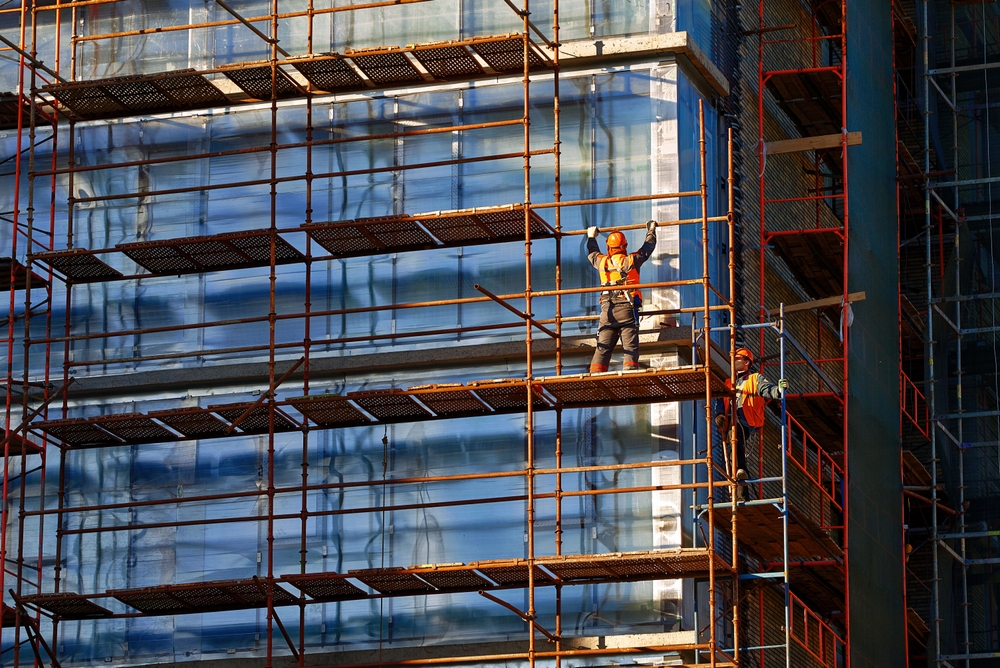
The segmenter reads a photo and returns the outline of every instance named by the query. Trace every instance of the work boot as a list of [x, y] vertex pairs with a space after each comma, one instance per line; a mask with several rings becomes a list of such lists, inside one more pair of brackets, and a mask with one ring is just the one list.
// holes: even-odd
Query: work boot
[[738, 485], [745, 485], [748, 478], [748, 474], [745, 470], [741, 468], [736, 471], [735, 479]]
[[745, 469], [739, 468], [736, 472], [735, 479], [737, 483], [737, 487], [736, 496], [738, 501], [745, 502], [749, 500], [749, 488], [746, 482], [748, 475]]

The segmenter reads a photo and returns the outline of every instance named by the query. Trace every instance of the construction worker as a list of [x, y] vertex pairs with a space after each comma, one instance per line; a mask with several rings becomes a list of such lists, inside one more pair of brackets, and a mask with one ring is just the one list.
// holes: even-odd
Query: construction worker
[[[620, 289], [601, 293], [601, 312], [595, 353], [590, 364], [590, 373], [607, 372], [614, 348], [620, 337], [624, 353], [623, 370], [634, 370], [639, 368], [638, 334], [639, 312], [642, 302], [641, 290]], [[655, 229], [657, 225], [656, 221], [650, 220], [646, 223], [647, 231], [643, 245], [636, 253], [627, 254], [627, 240], [623, 233], [615, 231], [607, 236], [607, 254], [600, 253], [597, 237], [600, 231], [595, 225], [587, 229], [587, 243], [588, 259], [599, 272], [602, 286], [625, 286], [639, 284], [639, 268], [651, 256], [656, 244]]]
[[[767, 400], [780, 399], [787, 387], [787, 381], [782, 377], [775, 386], [758, 372], [751, 372], [754, 362], [753, 352], [742, 346], [735, 351], [736, 395], [736, 423], [729, 432], [730, 403], [728, 397], [723, 400], [723, 411], [715, 416], [715, 424], [724, 435], [730, 433], [729, 442], [735, 439], [736, 445], [736, 465], [735, 480], [742, 485], [748, 479], [745, 450], [747, 441], [754, 437], [758, 438], [765, 421], [764, 410]], [[741, 500], [748, 500], [747, 487], [743, 485], [740, 492]], [[727, 379], [726, 384], [729, 389], [733, 387], [731, 379]]]

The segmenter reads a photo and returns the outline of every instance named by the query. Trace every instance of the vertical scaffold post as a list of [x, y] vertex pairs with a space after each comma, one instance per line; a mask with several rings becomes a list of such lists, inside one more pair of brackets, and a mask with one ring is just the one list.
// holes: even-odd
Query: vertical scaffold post
[[[786, 391], [781, 391], [781, 429], [782, 513], [783, 585], [785, 622], [784, 627], [785, 638], [786, 668], [791, 668], [791, 628], [789, 550], [789, 504], [788, 481], [788, 427]], [[779, 306], [779, 336], [780, 378], [785, 379], [785, 364], [786, 360], [785, 337], [784, 304]]]

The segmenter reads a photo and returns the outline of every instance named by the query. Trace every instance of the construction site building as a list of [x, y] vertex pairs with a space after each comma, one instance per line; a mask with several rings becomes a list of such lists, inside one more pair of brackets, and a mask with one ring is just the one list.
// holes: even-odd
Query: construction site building
[[[159, 0], [12, 0], [0, 10], [0, 275], [7, 295], [0, 666], [168, 665], [317, 667], [694, 665], [755, 667], [986, 666], [997, 656], [998, 425], [990, 102], [1000, 44], [1000, 11], [993, 2], [953, 0], [546, 0]], [[604, 287], [586, 256], [587, 228], [624, 232], [633, 251], [654, 219], [657, 248], [641, 275], [640, 369], [589, 374]], [[736, 480], [734, 444], [714, 424], [720, 403], [732, 395], [737, 347], [750, 348], [764, 377], [789, 383], [747, 445], [748, 481]]]

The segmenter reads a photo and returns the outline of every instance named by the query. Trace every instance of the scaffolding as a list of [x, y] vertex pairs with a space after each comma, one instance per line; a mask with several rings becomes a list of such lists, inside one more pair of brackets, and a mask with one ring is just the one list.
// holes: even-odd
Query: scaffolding
[[[406, 0], [280, 13], [276, 0], [266, 16], [244, 17], [219, 0], [227, 20], [82, 34], [79, 10], [116, 0], [87, 0], [19, 8], [21, 40], [7, 46], [19, 59], [19, 89], [5, 108], [4, 124], [18, 133], [15, 180], [27, 182], [25, 206], [15, 198], [6, 288], [9, 292], [2, 548], [17, 547], [0, 578], [0, 589], [12, 592], [0, 632], [12, 655], [5, 665], [58, 664], [61, 623], [76, 620], [113, 620], [244, 610], [266, 614], [266, 666], [281, 654], [306, 665], [306, 607], [320, 604], [476, 592], [524, 621], [528, 646], [523, 651], [382, 660], [382, 618], [379, 612], [379, 661], [349, 661], [350, 666], [541, 661], [559, 666], [562, 659], [676, 653], [686, 661], [713, 666], [847, 666], [849, 653], [846, 479], [847, 307], [847, 179], [844, 10], [815, 12], [807, 39], [770, 40], [771, 23], [760, 0], [758, 84], [807, 139], [830, 139], [815, 119], [833, 100], [835, 143], [778, 147], [760, 94], [760, 289], [751, 324], [739, 327], [734, 198], [737, 179], [731, 130], [727, 144], [725, 215], [710, 215], [705, 113], [699, 109], [699, 188], [632, 196], [564, 199], [560, 189], [560, 34], [558, 1], [553, 6], [550, 38], [530, 21], [528, 1], [517, 9], [521, 32], [440, 42], [314, 53], [312, 24], [318, 15], [408, 4]], [[596, 316], [562, 317], [563, 298], [605, 292], [605, 287], [563, 287], [562, 243], [585, 233], [562, 228], [566, 207], [683, 200], [696, 202], [697, 216], [658, 223], [695, 230], [701, 277], [639, 284], [639, 289], [686, 288], [694, 303], [643, 313], [680, 321], [659, 334], [657, 346], [677, 350], [684, 363], [634, 372], [564, 375], [564, 356], [581, 348], [565, 329], [568, 322], [596, 320]], [[474, 508], [520, 502], [525, 508], [525, 558], [329, 571], [306, 559], [310, 519], [331, 516], [376, 516], [390, 511], [450, 505]], [[383, 425], [385, 448], [391, 425], [505, 414], [525, 415], [524, 468], [431, 476], [385, 477], [362, 482], [310, 482], [310, 433]], [[254, 523], [266, 534], [265, 574], [246, 578], [72, 592], [65, 573], [65, 542], [75, 536], [129, 533], [161, 527], [226, 526]], [[251, 491], [84, 505], [68, 504], [67, 458], [77, 451], [235, 437], [266, 439], [265, 482]], [[313, 262], [524, 240], [524, 292], [494, 294], [494, 285], [475, 285], [481, 296], [314, 309], [310, 300]], [[346, 384], [342, 393], [315, 392], [312, 379], [331, 346], [453, 337], [523, 327], [523, 375], [498, 379], [434, 377], [435, 382], [401, 388]], [[247, 268], [268, 269], [268, 315], [90, 332], [73, 328], [75, 290], [189, 274], [199, 276]], [[321, 180], [505, 160], [521, 161], [524, 200], [510, 204], [331, 221], [312, 220], [312, 200]], [[318, 139], [313, 98], [373, 90], [438, 86], [502, 76], [520, 76], [523, 104], [519, 118]], [[77, 372], [192, 358], [222, 360], [261, 354], [256, 398], [80, 417], [72, 398]], [[74, 218], [91, 205], [252, 187], [267, 188], [269, 227], [87, 248], [74, 235]], [[75, 156], [79, 124], [243, 105], [271, 116], [266, 145], [82, 165]], [[682, 401], [703, 416], [698, 452], [691, 459], [578, 466], [563, 465], [563, 410]], [[692, 501], [692, 537], [688, 547], [590, 554], [564, 551], [563, 499], [687, 489]], [[565, 587], [680, 578], [693, 581], [695, 629], [597, 645], [563, 628], [560, 607]], [[246, 28], [266, 45], [268, 59], [218, 67], [95, 79], [79, 76], [80, 50], [89, 44], [151, 33], [196, 30], [225, 25]], [[752, 501], [738, 501], [734, 448], [715, 434], [712, 405], [735, 379], [733, 350], [755, 339], [764, 365], [790, 378], [794, 388], [757, 440]], [[314, 148], [501, 129], [522, 130], [522, 146], [507, 153], [323, 172], [314, 168]], [[225, 156], [257, 156], [267, 161], [269, 178], [81, 195], [73, 185], [95, 171], [202, 161]], [[499, 320], [488, 324], [312, 339], [313, 319], [473, 304], [493, 304]], [[309, 492], [462, 482], [503, 478], [523, 480], [524, 494], [320, 510], [309, 507]], [[233, 325], [266, 327], [266, 341], [113, 358], [75, 359], [74, 344], [184, 331], [204, 332]], [[767, 157], [811, 150], [816, 192], [805, 196], [771, 195]], [[238, 497], [258, 501], [262, 515], [140, 522], [143, 508], [209, 503]], [[684, 480], [596, 489], [564, 489], [565, 474], [683, 469]], [[553, 81], [551, 146], [540, 148], [531, 133], [531, 86], [543, 74]], [[40, 470], [41, 499], [45, 499], [47, 453], [59, 458], [56, 507], [28, 507], [23, 483], [11, 499], [8, 483]], [[301, 432], [301, 483], [290, 486], [275, 480], [276, 434]], [[300, 572], [275, 571], [276, 523], [299, 522]], [[303, 265], [306, 298], [298, 312], [278, 312], [279, 267]], [[280, 226], [281, 186], [304, 183], [306, 218], [300, 226]], [[554, 290], [533, 288], [532, 246], [555, 243]], [[806, 229], [773, 229], [771, 209], [792, 203], [812, 207], [816, 225]], [[765, 51], [789, 43], [805, 45], [821, 63], [765, 68]], [[537, 466], [536, 414], [555, 414], [555, 467]], [[287, 142], [279, 131], [278, 113], [289, 100], [304, 104], [306, 141]], [[278, 44], [279, 25], [291, 19], [308, 22], [306, 55], [292, 56]], [[824, 304], [804, 301], [794, 290], [777, 289], [765, 266], [772, 248], [798, 284]], [[552, 160], [552, 198], [539, 202], [531, 180], [533, 159]], [[714, 284], [708, 257], [713, 229], [726, 239], [725, 284]], [[536, 591], [555, 591], [554, 628], [539, 624]], [[70, 528], [68, 518], [122, 511], [125, 522]], [[543, 550], [536, 515], [542, 502], [553, 506], [552, 545]], [[52, 164], [34, 160], [41, 126], [52, 134]], [[54, 285], [65, 291], [65, 323], [57, 332], [52, 318]], [[493, 594], [507, 589], [526, 592], [523, 611]], [[304, 153], [299, 172], [282, 173], [282, 156]], [[36, 218], [35, 198], [48, 190], [47, 226]], [[304, 336], [288, 341], [276, 332], [286, 323], [297, 322]], [[819, 251], [833, 263], [816, 273], [806, 253]], [[53, 16], [55, 35], [38, 36], [43, 16]], [[541, 356], [554, 359], [554, 375], [539, 375]], [[14, 370], [15, 346], [21, 343], [23, 374]], [[795, 86], [819, 89], [801, 103]], [[552, 300], [551, 318], [535, 315], [547, 301]], [[8, 535], [10, 513], [15, 514], [16, 540]], [[42, 350], [42, 377], [31, 365]], [[65, 214], [66, 240], [55, 238]], [[298, 638], [287, 619], [297, 611]], [[628, 223], [601, 231], [641, 229]], [[846, 314], [831, 326], [830, 310]], [[64, 212], [54, 204], [64, 190]]]
[[906, 510], [903, 516], [909, 637], [908, 665], [965, 666], [985, 665], [1000, 656], [996, 614], [996, 589], [990, 582], [996, 572], [997, 470], [996, 263], [993, 241], [992, 155], [991, 95], [995, 90], [997, 8], [993, 4], [925, 1], [895, 6], [900, 222], [901, 435], [904, 444], [901, 472]]

